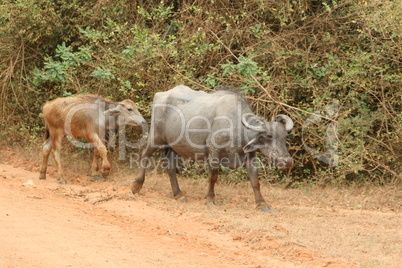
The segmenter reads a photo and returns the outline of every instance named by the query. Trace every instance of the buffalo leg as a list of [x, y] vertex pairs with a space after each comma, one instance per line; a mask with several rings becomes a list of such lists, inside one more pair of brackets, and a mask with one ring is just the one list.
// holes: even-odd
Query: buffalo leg
[[56, 164], [58, 176], [58, 178], [57, 178], [60, 184], [66, 184], [66, 182], [64, 179], [63, 174], [63, 170], [61, 164], [61, 146], [64, 135], [63, 133], [58, 133], [56, 132], [52, 139], [52, 152], [53, 150], [54, 157]]
[[46, 174], [48, 163], [48, 161], [49, 155], [52, 150], [52, 140], [50, 137], [44, 142], [43, 146], [42, 157], [42, 162], [39, 179], [43, 180], [46, 179]]
[[96, 148], [94, 148], [93, 153], [93, 159], [91, 167], [91, 176], [97, 179], [99, 178], [99, 158], [100, 154], [98, 149]]
[[176, 200], [180, 200], [183, 202], [187, 202], [187, 200], [184, 194], [180, 189], [177, 179], [176, 174], [178, 161], [177, 157], [179, 156], [170, 148], [168, 148], [167, 151], [166, 158], [167, 156], [168, 166], [168, 173], [172, 189], [172, 191], [173, 195]]
[[[102, 163], [101, 172], [103, 176], [107, 176], [110, 172], [111, 167], [109, 161], [108, 163], [107, 155], [107, 151], [106, 147], [101, 140], [98, 135], [94, 134], [88, 138], [88, 141], [93, 144], [95, 148], [94, 150], [98, 150], [98, 152], [102, 158]], [[94, 152], [94, 160], [95, 162], [95, 156], [96, 156]], [[93, 163], [94, 166], [94, 162]]]
[[138, 164], [140, 169], [139, 174], [133, 183], [131, 189], [133, 193], [134, 194], [139, 193], [142, 187], [145, 180], [145, 174], [146, 170], [149, 165], [150, 161], [149, 157], [159, 148], [152, 147], [149, 143], [147, 146], [143, 151], [141, 155], [141, 158]]
[[215, 200], [215, 194], [214, 187], [216, 182], [217, 182], [219, 171], [219, 167], [214, 165], [210, 163], [209, 170], [209, 184], [207, 193], [206, 198], [207, 199], [206, 204], [209, 205], [216, 205]]
[[260, 188], [260, 184], [258, 178], [257, 158], [256, 157], [254, 153], [250, 153], [247, 158], [246, 164], [247, 166], [248, 174], [253, 190], [255, 196], [256, 208], [266, 212], [271, 211], [269, 207], [266, 203], [261, 193]]

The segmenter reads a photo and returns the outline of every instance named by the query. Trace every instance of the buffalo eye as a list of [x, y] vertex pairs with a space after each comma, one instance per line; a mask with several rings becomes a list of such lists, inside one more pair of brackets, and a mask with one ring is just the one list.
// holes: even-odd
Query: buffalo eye
[[132, 111], [134, 110], [131, 108], [127, 108], [127, 110], [131, 112]]
[[271, 134], [267, 134], [266, 137], [271, 140], [273, 137]]

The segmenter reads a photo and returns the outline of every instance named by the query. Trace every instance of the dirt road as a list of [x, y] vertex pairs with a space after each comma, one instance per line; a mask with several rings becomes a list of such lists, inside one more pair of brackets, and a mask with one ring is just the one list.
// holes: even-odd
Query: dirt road
[[[289, 203], [284, 202], [291, 191], [271, 189], [265, 196], [273, 195], [277, 201], [271, 203], [276, 210], [271, 213], [255, 212], [252, 201], [251, 186], [246, 192], [242, 186], [228, 190], [218, 197], [223, 201], [220, 207], [204, 207], [202, 195], [205, 189], [197, 182], [184, 182], [182, 187], [188, 191], [190, 202], [186, 204], [176, 202], [170, 196], [170, 187], [164, 175], [150, 177], [144, 186], [143, 192], [136, 197], [131, 194], [127, 185], [114, 181], [93, 182], [83, 176], [66, 185], [59, 185], [51, 176], [45, 181], [38, 180], [37, 166], [24, 162], [0, 161], [0, 252], [0, 267], [202, 267], [402, 267], [402, 222], [400, 212], [388, 209], [366, 210], [360, 207], [347, 209], [320, 205], [306, 194], [288, 198]], [[310, 207], [303, 201], [309, 198], [313, 201]]]

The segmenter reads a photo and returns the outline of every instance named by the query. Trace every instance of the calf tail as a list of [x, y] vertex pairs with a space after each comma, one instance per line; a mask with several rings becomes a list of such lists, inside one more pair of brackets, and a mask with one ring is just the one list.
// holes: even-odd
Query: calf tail
[[45, 123], [45, 138], [46, 140], [49, 139], [50, 135], [49, 129], [47, 125]]

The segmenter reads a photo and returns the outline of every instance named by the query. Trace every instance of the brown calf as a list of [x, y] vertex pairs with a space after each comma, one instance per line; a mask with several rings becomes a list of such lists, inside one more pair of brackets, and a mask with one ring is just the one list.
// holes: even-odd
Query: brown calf
[[63, 177], [63, 173], [60, 161], [60, 153], [62, 141], [65, 135], [75, 138], [79, 137], [84, 138], [95, 147], [94, 152], [94, 157], [91, 170], [92, 176], [98, 176], [99, 166], [98, 167], [99, 154], [102, 158], [102, 164], [101, 171], [102, 175], [107, 175], [110, 171], [110, 164], [107, 159], [107, 150], [102, 140], [105, 136], [106, 129], [116, 129], [125, 125], [125, 124], [144, 127], [146, 122], [138, 110], [134, 102], [130, 100], [125, 100], [121, 102], [114, 102], [95, 95], [82, 95], [75, 97], [58, 98], [46, 103], [43, 108], [43, 115], [45, 123], [47, 138], [43, 146], [43, 158], [40, 173], [40, 179], [46, 179], [46, 173], [48, 162], [48, 158], [51, 151], [54, 155], [58, 174], [58, 179], [60, 183], [65, 184], [66, 182]]

